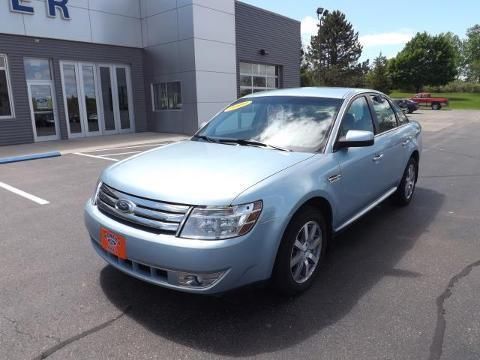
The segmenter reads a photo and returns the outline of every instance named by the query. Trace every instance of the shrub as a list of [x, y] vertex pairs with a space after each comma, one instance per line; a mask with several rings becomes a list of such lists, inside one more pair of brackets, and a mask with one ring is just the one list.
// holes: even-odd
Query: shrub
[[456, 80], [445, 85], [443, 86], [426, 86], [424, 89], [425, 92], [440, 93], [444, 92], [445, 93], [480, 93], [480, 83], [472, 82], [468, 82], [460, 80]]

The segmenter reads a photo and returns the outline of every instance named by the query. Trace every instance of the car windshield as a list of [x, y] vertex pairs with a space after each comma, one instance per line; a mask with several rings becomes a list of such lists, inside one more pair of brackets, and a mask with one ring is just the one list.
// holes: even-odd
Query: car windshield
[[247, 146], [263, 146], [286, 150], [311, 152], [319, 150], [326, 142], [330, 128], [343, 102], [342, 99], [307, 97], [295, 97], [265, 96], [263, 97], [243, 98], [228, 107], [214, 118], [193, 137], [197, 140], [217, 142], [234, 143]]

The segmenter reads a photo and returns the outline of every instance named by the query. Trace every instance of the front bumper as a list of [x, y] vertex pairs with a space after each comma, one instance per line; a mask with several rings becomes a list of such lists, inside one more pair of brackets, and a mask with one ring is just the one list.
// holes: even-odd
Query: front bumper
[[[102, 213], [88, 200], [85, 209], [85, 223], [91, 238], [93, 247], [100, 256], [111, 265], [124, 272], [139, 279], [161, 286], [186, 292], [210, 294], [219, 293], [254, 282], [265, 280], [270, 277], [278, 245], [278, 223], [271, 221], [258, 223], [250, 233], [244, 236], [232, 239], [213, 241], [184, 239], [169, 235], [156, 234], [134, 228], [111, 219]], [[100, 245], [100, 228], [106, 228], [126, 238], [127, 260], [122, 260], [102, 249]], [[218, 280], [210, 286], [202, 288], [185, 287], [178, 282], [178, 272], [191, 273], [222, 273]]]

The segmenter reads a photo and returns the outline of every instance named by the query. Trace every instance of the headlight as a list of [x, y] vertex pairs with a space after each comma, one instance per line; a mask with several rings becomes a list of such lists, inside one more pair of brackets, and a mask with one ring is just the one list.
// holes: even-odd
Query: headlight
[[247, 234], [254, 226], [260, 216], [263, 205], [262, 201], [258, 201], [249, 204], [223, 207], [198, 207], [193, 209], [188, 218], [181, 233], [181, 237], [193, 239], [215, 240], [231, 238]]
[[91, 199], [92, 205], [96, 205], [97, 203], [98, 196], [100, 189], [102, 185], [102, 183], [100, 179], [99, 179], [96, 186], [95, 191]]

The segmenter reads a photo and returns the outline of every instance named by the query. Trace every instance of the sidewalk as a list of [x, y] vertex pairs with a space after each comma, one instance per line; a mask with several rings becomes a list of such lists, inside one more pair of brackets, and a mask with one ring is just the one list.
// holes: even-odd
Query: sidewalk
[[13, 157], [52, 152], [58, 152], [62, 155], [79, 152], [86, 152], [98, 149], [112, 149], [116, 148], [136, 145], [157, 144], [179, 141], [188, 138], [188, 136], [180, 134], [155, 133], [151, 132], [142, 132], [144, 133], [125, 134], [93, 137], [65, 140], [61, 140], [19, 145], [5, 146], [0, 146], [0, 159], [9, 157]]

